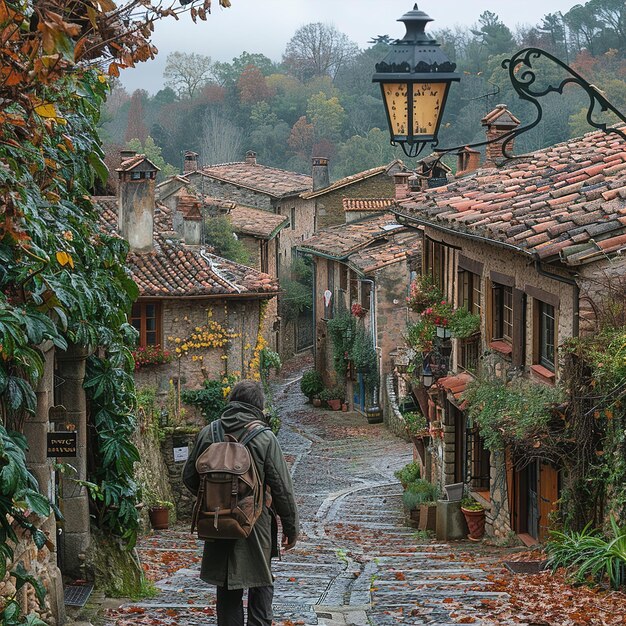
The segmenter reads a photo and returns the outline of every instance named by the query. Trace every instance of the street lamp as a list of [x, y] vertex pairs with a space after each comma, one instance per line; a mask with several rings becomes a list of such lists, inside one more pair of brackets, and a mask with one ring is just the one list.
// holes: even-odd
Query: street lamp
[[[400, 145], [407, 157], [417, 157], [428, 143], [441, 156], [431, 164], [428, 171], [432, 170], [444, 154], [487, 145], [496, 142], [501, 143], [503, 155], [509, 157], [505, 147], [517, 136], [537, 126], [544, 115], [538, 99], [551, 93], [562, 93], [566, 85], [576, 84], [586, 92], [590, 101], [586, 119], [591, 126], [604, 132], [617, 134], [626, 140], [626, 134], [619, 129], [593, 119], [594, 110], [610, 111], [626, 124], [626, 117], [608, 101], [600, 91], [558, 58], [539, 48], [525, 48], [502, 62], [502, 67], [507, 70], [513, 88], [521, 99], [531, 103], [536, 109], [536, 118], [531, 122], [513, 129], [490, 140], [448, 148], [438, 148], [438, 133], [448, 94], [450, 83], [460, 81], [460, 75], [455, 73], [456, 65], [449, 60], [436, 40], [424, 32], [426, 24], [433, 20], [416, 6], [397, 21], [404, 21], [407, 31], [403, 39], [394, 41], [388, 54], [377, 66], [371, 81], [380, 83], [389, 127], [392, 145]], [[542, 59], [549, 60], [570, 75], [556, 85], [550, 84], [543, 88], [538, 86], [537, 71]]]
[[426, 24], [433, 20], [425, 12], [418, 10], [417, 3], [413, 9], [398, 19], [407, 27], [404, 39], [393, 42], [389, 54], [378, 64], [372, 80], [380, 84], [393, 146], [400, 144], [408, 157], [416, 157], [428, 143], [436, 145], [438, 132], [450, 85], [454, 81], [460, 81], [460, 75], [455, 73], [456, 65], [449, 60], [436, 39], [425, 33]]

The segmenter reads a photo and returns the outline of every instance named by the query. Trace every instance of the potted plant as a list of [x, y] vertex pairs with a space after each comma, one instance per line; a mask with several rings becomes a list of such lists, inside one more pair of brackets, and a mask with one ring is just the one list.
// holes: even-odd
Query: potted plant
[[436, 530], [436, 502], [439, 496], [439, 490], [437, 486], [423, 479], [419, 478], [408, 484], [403, 496], [403, 502], [409, 513], [411, 523], [416, 525], [422, 530]]
[[343, 388], [339, 386], [335, 386], [335, 387], [327, 389], [323, 389], [319, 396], [321, 400], [326, 402], [326, 403], [331, 409], [336, 411], [340, 410], [342, 402], [344, 398], [344, 393]]
[[468, 338], [479, 332], [481, 320], [480, 315], [469, 312], [467, 308], [463, 307], [454, 311], [453, 315], [451, 317], [449, 327], [453, 337], [463, 339]]
[[473, 498], [471, 497], [466, 497], [461, 500], [461, 510], [466, 520], [469, 532], [468, 539], [475, 541], [480, 541], [484, 535], [485, 527], [485, 511], [482, 505]]
[[300, 383], [300, 387], [303, 394], [310, 400], [315, 398], [324, 388], [323, 380], [321, 374], [315, 370], [309, 370], [303, 374]]
[[148, 507], [149, 518], [152, 528], [156, 530], [165, 529], [169, 528], [169, 511], [174, 508], [174, 504], [172, 502], [161, 500], [152, 492], [147, 492], [145, 500]]
[[420, 478], [420, 468], [418, 464], [414, 461], [409, 463], [400, 469], [394, 472], [394, 476], [399, 480], [402, 485], [403, 489], [407, 489], [409, 484], [414, 482]]
[[433, 277], [427, 274], [424, 274], [417, 277], [411, 284], [409, 290], [409, 295], [407, 298], [407, 304], [410, 309], [419, 313], [428, 307], [441, 300], [443, 296], [442, 292], [435, 283]]

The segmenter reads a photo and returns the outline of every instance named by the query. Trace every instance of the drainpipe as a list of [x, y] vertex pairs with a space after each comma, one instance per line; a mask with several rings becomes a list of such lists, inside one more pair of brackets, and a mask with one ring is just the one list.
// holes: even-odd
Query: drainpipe
[[536, 271], [542, 276], [573, 286], [573, 337], [579, 337], [579, 303], [580, 289], [578, 284], [575, 279], [566, 277], [549, 272], [542, 267], [541, 262], [536, 256], [534, 262]]

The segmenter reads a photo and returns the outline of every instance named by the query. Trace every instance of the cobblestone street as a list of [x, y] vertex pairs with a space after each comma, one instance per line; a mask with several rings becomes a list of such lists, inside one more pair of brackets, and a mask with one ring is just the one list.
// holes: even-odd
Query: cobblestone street
[[[370, 425], [358, 414], [324, 411], [306, 405], [296, 377], [277, 386], [275, 400], [284, 423], [279, 436], [294, 478], [302, 522], [302, 532], [297, 547], [276, 563], [275, 624], [319, 625], [352, 624], [359, 625], [480, 623], [480, 608], [508, 602], [506, 594], [492, 590], [491, 575], [486, 572], [492, 560], [468, 552], [473, 546], [463, 543], [452, 546], [434, 543], [405, 525], [401, 497], [402, 488], [392, 474], [411, 459], [411, 445], [389, 433], [383, 425]], [[214, 624], [214, 590], [197, 579], [202, 546], [181, 528], [155, 533], [141, 542], [140, 549], [143, 559], [153, 564], [150, 574], [160, 591], [157, 596], [110, 611], [105, 625], [154, 624], [189, 626]], [[462, 601], [463, 614], [458, 613]]]

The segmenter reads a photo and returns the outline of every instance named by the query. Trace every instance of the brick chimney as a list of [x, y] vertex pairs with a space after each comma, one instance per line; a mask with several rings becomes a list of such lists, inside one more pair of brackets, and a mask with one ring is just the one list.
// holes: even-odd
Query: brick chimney
[[198, 153], [191, 151], [186, 151], [184, 154], [183, 173], [193, 172], [198, 170]]
[[329, 160], [323, 157], [312, 157], [312, 173], [313, 185], [312, 190], [315, 191], [323, 189], [329, 186], [330, 183], [329, 178], [328, 164]]
[[399, 200], [403, 199], [407, 197], [409, 192], [409, 188], [408, 181], [411, 174], [410, 172], [398, 172], [393, 175], [394, 183], [395, 195], [395, 199]]
[[246, 152], [245, 159], [245, 163], [251, 165], [256, 165], [257, 163], [257, 158], [256, 160], [257, 155], [255, 151], [250, 150]]
[[[521, 123], [519, 119], [512, 115], [505, 104], [498, 104], [494, 110], [489, 113], [481, 120], [481, 124], [486, 128], [486, 136], [488, 141], [502, 136], [518, 127]], [[485, 167], [492, 167], [496, 165], [504, 159], [502, 142], [496, 141], [486, 146], [486, 154]], [[512, 153], [514, 146], [514, 139], [507, 146], [507, 151]]]
[[129, 242], [131, 250], [142, 252], [152, 250], [153, 240], [156, 175], [159, 169], [143, 155], [121, 151], [122, 162], [117, 170], [119, 179], [118, 190], [118, 226], [120, 234]]
[[477, 169], [480, 165], [480, 161], [481, 155], [480, 151], [472, 149], [468, 147], [464, 147], [457, 155], [457, 168], [456, 175], [457, 177], [465, 175]]

